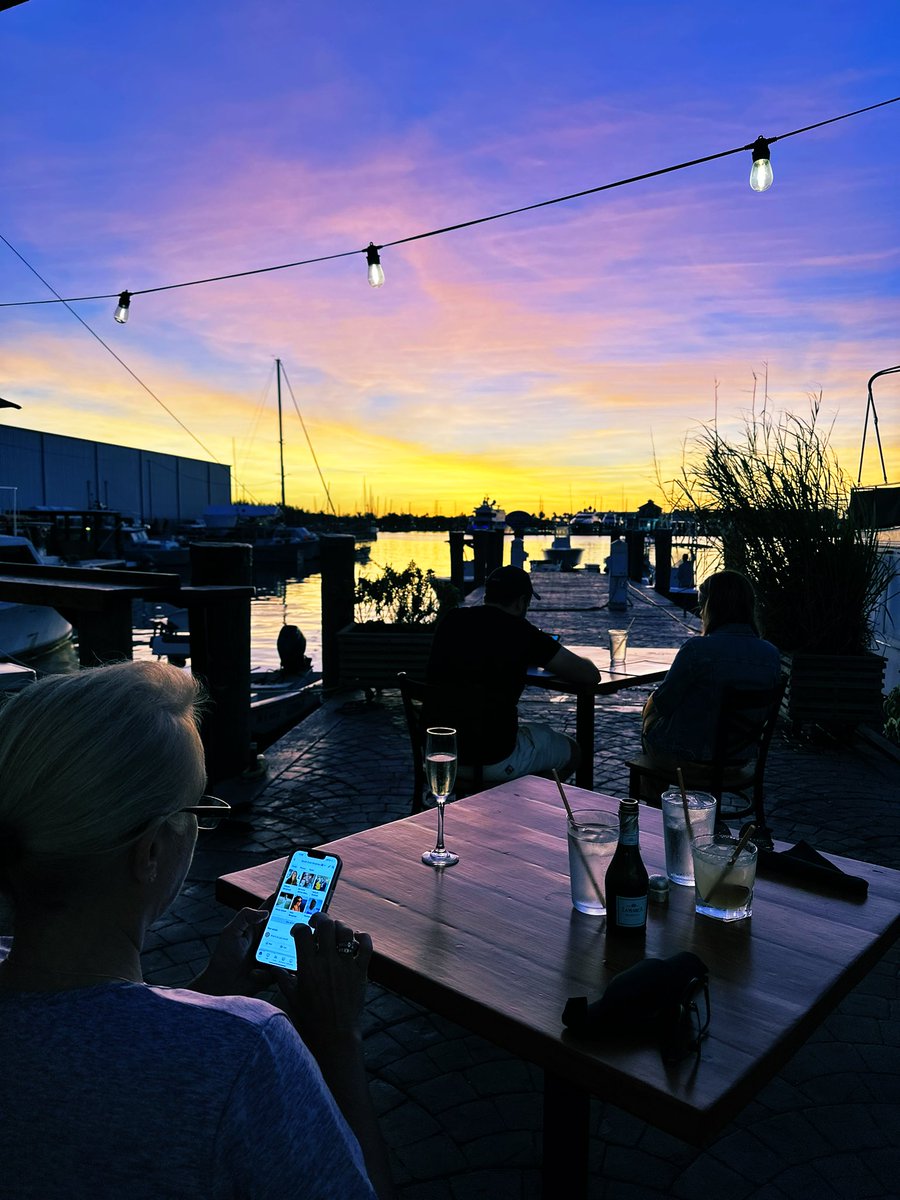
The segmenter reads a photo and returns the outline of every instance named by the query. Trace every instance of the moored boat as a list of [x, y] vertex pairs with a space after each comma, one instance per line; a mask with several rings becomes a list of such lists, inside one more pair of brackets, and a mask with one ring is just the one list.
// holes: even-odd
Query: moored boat
[[[72, 625], [55, 609], [42, 606], [0, 601], [0, 656], [11, 659], [34, 658], [49, 652], [68, 641], [72, 635]], [[43, 561], [30, 540], [26, 537], [11, 535], [0, 535], [0, 560], [41, 565]]]
[[581, 547], [572, 547], [568, 531], [564, 528], [560, 528], [557, 532], [550, 547], [544, 550], [545, 561], [558, 564], [561, 571], [573, 571], [579, 563], [583, 552]]
[[572, 534], [595, 534], [601, 532], [603, 526], [601, 515], [591, 508], [587, 508], [576, 513], [570, 520], [569, 529]]
[[476, 507], [472, 516], [469, 520], [466, 532], [471, 533], [487, 531], [506, 532], [506, 512], [498, 506], [496, 500], [489, 500], [486, 496], [481, 504]]

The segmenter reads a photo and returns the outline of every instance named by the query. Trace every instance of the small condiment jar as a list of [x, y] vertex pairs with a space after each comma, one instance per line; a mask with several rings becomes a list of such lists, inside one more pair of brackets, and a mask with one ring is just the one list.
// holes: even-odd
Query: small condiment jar
[[668, 903], [669, 895], [669, 881], [666, 875], [655, 874], [649, 877], [649, 889], [648, 894], [649, 902], [653, 904], [664, 905]]

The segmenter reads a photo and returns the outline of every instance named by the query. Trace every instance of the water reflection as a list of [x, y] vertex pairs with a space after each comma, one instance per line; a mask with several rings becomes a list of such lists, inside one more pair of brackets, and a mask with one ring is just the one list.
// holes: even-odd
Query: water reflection
[[[278, 634], [283, 625], [297, 625], [307, 638], [307, 651], [316, 670], [321, 670], [321, 576], [317, 573], [302, 577], [281, 575], [270, 569], [255, 571], [254, 577], [257, 594], [251, 604], [252, 666], [256, 669], [276, 669], [279, 665], [276, 645]], [[358, 575], [375, 576], [386, 566], [403, 569], [413, 562], [424, 570], [433, 570], [437, 576], [450, 577], [449, 541], [446, 533], [405, 533], [382, 533], [372, 545], [370, 563], [356, 565]], [[583, 549], [581, 564], [597, 564], [602, 570], [610, 550], [610, 537], [603, 535], [572, 535], [572, 545]], [[144, 620], [136, 625], [134, 655], [139, 658], [151, 656], [149, 642], [155, 605], [144, 605]], [[699, 580], [717, 565], [713, 561], [714, 549], [700, 545], [691, 547], [696, 559], [696, 575]], [[525, 548], [532, 560], [541, 560], [554, 539], [552, 534], [525, 537]], [[684, 548], [673, 549], [673, 560], [678, 561]], [[508, 561], [510, 538], [503, 557]]]

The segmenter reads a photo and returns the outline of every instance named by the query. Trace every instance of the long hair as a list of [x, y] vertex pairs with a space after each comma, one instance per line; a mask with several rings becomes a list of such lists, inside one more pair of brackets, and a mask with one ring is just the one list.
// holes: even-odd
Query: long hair
[[44, 678], [26, 688], [0, 711], [0, 884], [5, 882], [11, 869], [115, 850], [149, 821], [172, 814], [202, 795], [206, 773], [197, 725], [198, 686], [190, 675], [154, 661], [124, 663]]
[[729, 624], [746, 624], [751, 626], [755, 633], [759, 633], [755, 612], [756, 604], [755, 592], [749, 579], [738, 571], [724, 570], [705, 578], [698, 589], [698, 599], [704, 633], [709, 634], [719, 627]]

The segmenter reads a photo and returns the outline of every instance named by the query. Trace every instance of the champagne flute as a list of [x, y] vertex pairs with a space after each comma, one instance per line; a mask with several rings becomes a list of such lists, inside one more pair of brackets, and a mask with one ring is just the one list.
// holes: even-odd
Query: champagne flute
[[437, 801], [438, 827], [436, 844], [433, 850], [423, 853], [422, 861], [436, 868], [454, 865], [459, 861], [459, 856], [445, 848], [443, 838], [444, 816], [444, 805], [453, 788], [456, 774], [457, 758], [456, 730], [448, 727], [431, 727], [426, 730], [426, 772], [429, 786]]

